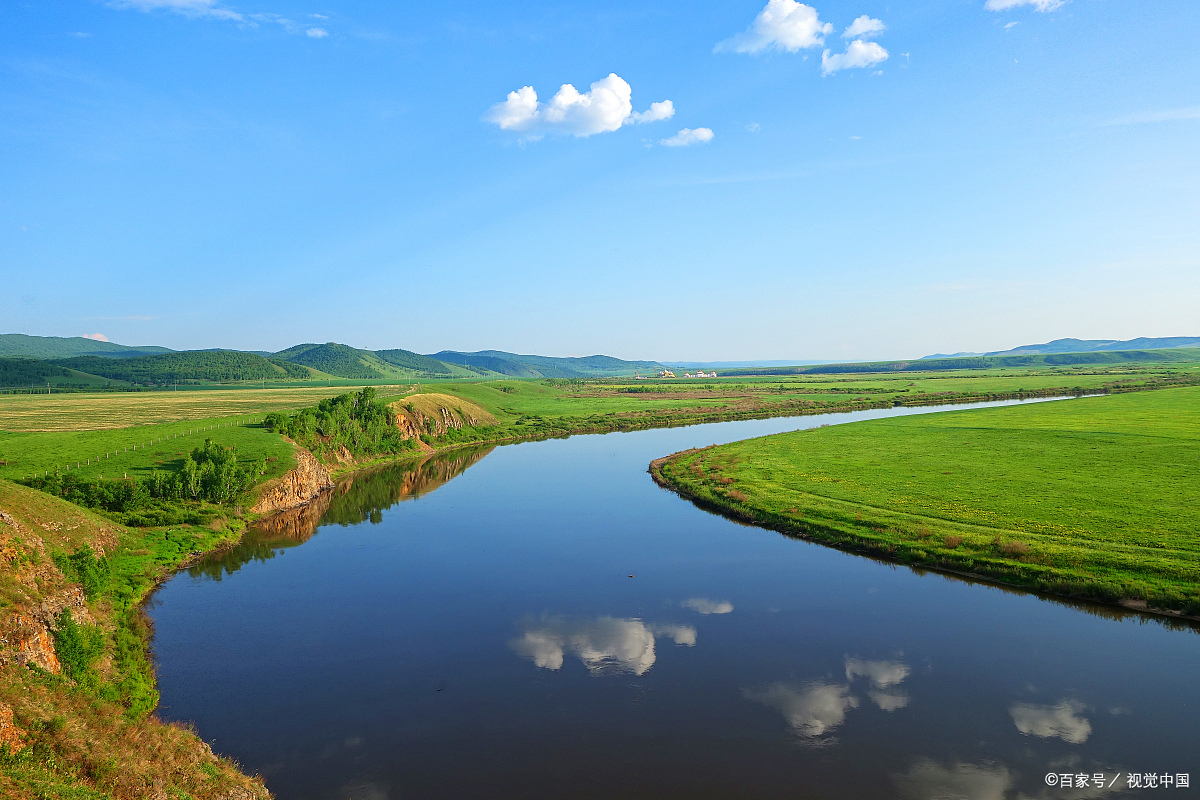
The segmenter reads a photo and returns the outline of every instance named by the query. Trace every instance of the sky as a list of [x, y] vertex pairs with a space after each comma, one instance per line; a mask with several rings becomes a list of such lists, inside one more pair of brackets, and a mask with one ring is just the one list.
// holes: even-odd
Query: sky
[[1200, 336], [1200, 4], [1192, 0], [813, 0], [551, 2], [546, 0], [432, 3], [313, 0], [72, 0], [50, 3], [0, 2], [0, 332], [63, 336], [98, 335], [123, 344], [277, 350], [302, 342], [336, 341], [371, 349], [480, 350], [672, 360], [905, 358], [940, 352], [996, 350], [1063, 337]]

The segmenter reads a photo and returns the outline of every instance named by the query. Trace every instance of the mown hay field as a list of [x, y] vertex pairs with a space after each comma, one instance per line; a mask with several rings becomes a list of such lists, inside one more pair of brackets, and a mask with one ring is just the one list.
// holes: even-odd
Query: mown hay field
[[[192, 420], [264, 414], [269, 412], [315, 405], [322, 399], [353, 391], [345, 387], [326, 387], [267, 389], [234, 389], [201, 391], [114, 393], [72, 393], [41, 395], [0, 395], [0, 431], [73, 431], [109, 429]], [[403, 393], [409, 386], [379, 386], [380, 396]]]
[[683, 454], [656, 466], [664, 481], [701, 501], [784, 530], [903, 561], [986, 576], [1055, 593], [1112, 601], [1144, 601], [1154, 606], [1200, 615], [1200, 506], [1195, 502], [1200, 463], [1200, 388], [1192, 387], [871, 421], [771, 436]]

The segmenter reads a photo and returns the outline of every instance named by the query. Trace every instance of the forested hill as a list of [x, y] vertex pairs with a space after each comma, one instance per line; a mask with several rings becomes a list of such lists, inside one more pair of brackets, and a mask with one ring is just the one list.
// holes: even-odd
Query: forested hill
[[999, 356], [971, 356], [889, 362], [865, 362], [803, 366], [721, 370], [724, 376], [828, 374], [906, 372], [1008, 368], [1030, 368], [1117, 364], [1135, 362], [1200, 362], [1200, 349], [1178, 348], [1174, 349], [1105, 352], [1063, 353]]
[[452, 351], [441, 351], [430, 356], [438, 360], [487, 370], [512, 377], [547, 378], [575, 378], [631, 375], [637, 370], [647, 373], [663, 369], [660, 363], [648, 361], [627, 361], [608, 356], [598, 355], [583, 357], [551, 357], [532, 355], [524, 355], [492, 350], [467, 353]]
[[472, 373], [452, 367], [439, 361], [404, 350], [368, 351], [333, 342], [322, 344], [301, 344], [274, 354], [275, 359], [308, 367], [333, 376], [358, 380], [401, 379], [417, 377], [450, 377]]
[[173, 352], [169, 348], [152, 346], [130, 346], [80, 337], [44, 337], [21, 334], [0, 334], [0, 357], [44, 360], [69, 358], [85, 355], [93, 355], [114, 358], [134, 357], [148, 354]]
[[1142, 337], [1129, 340], [1083, 340], [1071, 338], [1060, 339], [1041, 344], [1034, 344], [1021, 346], [1007, 350], [982, 353], [956, 353], [951, 355], [937, 354], [925, 356], [922, 360], [980, 356], [1040, 355], [1072, 353], [1134, 351], [1168, 349], [1184, 347], [1200, 347], [1200, 337]]
[[50, 361], [49, 365], [72, 369], [106, 378], [138, 384], [165, 384], [180, 381], [205, 381], [274, 380], [288, 378], [309, 378], [311, 373], [299, 365], [270, 360], [256, 354], [233, 351], [185, 351], [118, 359], [88, 356]]

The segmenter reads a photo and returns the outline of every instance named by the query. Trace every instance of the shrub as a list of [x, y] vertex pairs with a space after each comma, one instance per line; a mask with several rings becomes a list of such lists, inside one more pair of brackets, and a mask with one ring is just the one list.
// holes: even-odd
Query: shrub
[[96, 556], [90, 546], [83, 545], [70, 555], [62, 554], [54, 554], [51, 559], [69, 581], [81, 584], [86, 598], [92, 599], [103, 589], [107, 587], [111, 573], [110, 567], [106, 558]]
[[95, 661], [104, 653], [104, 638], [102, 630], [95, 626], [80, 625], [74, 621], [70, 609], [66, 609], [59, 615], [53, 636], [56, 655], [65, 674], [76, 681], [83, 678]]

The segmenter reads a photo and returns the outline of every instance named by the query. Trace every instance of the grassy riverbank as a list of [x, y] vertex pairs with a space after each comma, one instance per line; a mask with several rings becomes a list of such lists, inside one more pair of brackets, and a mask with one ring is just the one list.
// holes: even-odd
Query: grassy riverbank
[[152, 715], [158, 698], [147, 648], [149, 625], [141, 610], [146, 594], [162, 579], [195, 555], [236, 541], [243, 526], [236, 521], [205, 527], [130, 529], [54, 497], [0, 479], [0, 635], [5, 646], [0, 653], [0, 796], [40, 798], [118, 798], [175, 797], [248, 799], [268, 797], [261, 781], [241, 775], [236, 764], [218, 757], [185, 726], [161, 723]]
[[1200, 388], [1177, 388], [1160, 391], [872, 421], [772, 436], [674, 455], [652, 465], [657, 479], [686, 496], [735, 516], [825, 543], [917, 565], [970, 574], [1060, 595], [1164, 609], [1200, 617], [1200, 508], [1195, 505], [1195, 475], [1200, 462]]

